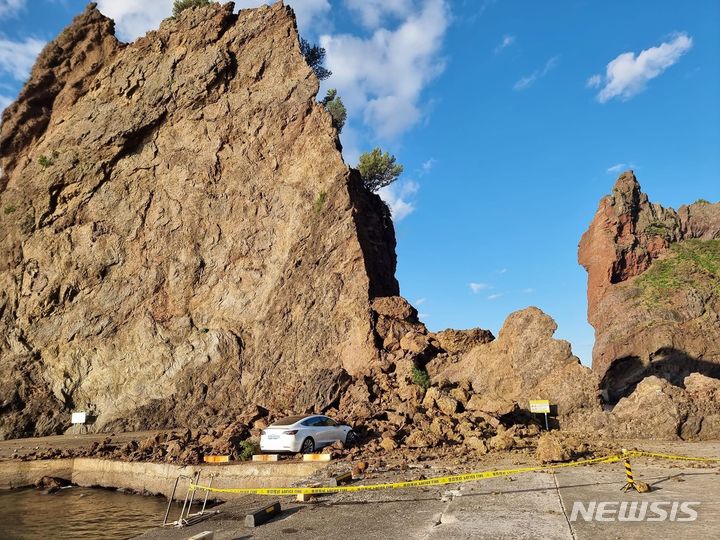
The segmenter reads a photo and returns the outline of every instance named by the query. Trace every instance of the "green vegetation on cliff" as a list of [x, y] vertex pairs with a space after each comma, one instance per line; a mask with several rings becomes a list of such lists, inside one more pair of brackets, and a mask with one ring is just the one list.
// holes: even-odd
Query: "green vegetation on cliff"
[[211, 3], [210, 0], [175, 0], [173, 7], [173, 17], [177, 17], [180, 13], [186, 9], [190, 8], [207, 6]]
[[644, 300], [651, 304], [656, 304], [669, 295], [683, 289], [693, 288], [701, 293], [708, 293], [720, 296], [720, 240], [701, 240], [693, 239], [674, 244], [665, 256], [654, 261], [648, 270], [639, 277], [636, 283], [642, 293]]

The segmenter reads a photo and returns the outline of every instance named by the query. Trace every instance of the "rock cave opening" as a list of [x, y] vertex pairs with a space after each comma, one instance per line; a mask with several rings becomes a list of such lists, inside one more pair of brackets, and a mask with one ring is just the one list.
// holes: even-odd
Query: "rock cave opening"
[[654, 376], [664, 379], [676, 386], [684, 388], [684, 378], [693, 373], [699, 373], [708, 377], [720, 379], [720, 364], [700, 358], [696, 358], [683, 351], [669, 347], [664, 347], [649, 355], [649, 360], [643, 361], [640, 357], [632, 356], [617, 359], [612, 364], [601, 381], [600, 388], [604, 403], [612, 408], [621, 399], [630, 395], [641, 381], [647, 377]]

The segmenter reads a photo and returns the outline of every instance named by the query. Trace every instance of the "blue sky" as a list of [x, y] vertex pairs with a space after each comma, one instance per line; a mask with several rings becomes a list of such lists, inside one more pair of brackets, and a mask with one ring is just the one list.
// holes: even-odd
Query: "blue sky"
[[[481, 327], [497, 332], [509, 312], [536, 304], [559, 321], [558, 336], [570, 340], [576, 354], [589, 364], [594, 333], [586, 321], [586, 274], [576, 261], [577, 243], [595, 213], [600, 197], [609, 192], [618, 173], [632, 167], [652, 201], [675, 207], [699, 198], [720, 201], [720, 3], [715, 0], [676, 1], [400, 0], [294, 0], [302, 34], [326, 47], [333, 76], [322, 88], [337, 87], [349, 108], [350, 120], [342, 136], [346, 160], [353, 165], [359, 152], [379, 145], [395, 153], [407, 171], [399, 182], [381, 194], [394, 209], [398, 240], [398, 273], [403, 295], [416, 305], [430, 329]], [[86, 3], [75, 0], [0, 0], [0, 108], [15, 97], [42, 43], [54, 37]], [[128, 40], [144, 33], [170, 12], [171, 0], [100, 0], [100, 9], [117, 20], [119, 37]], [[257, 6], [262, 0], [242, 0], [237, 7]]]

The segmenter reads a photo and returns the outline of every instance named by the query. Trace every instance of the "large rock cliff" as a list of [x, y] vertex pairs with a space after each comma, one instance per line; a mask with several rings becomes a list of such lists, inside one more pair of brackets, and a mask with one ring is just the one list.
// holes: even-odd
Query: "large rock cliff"
[[344, 164], [331, 118], [315, 100], [320, 83], [301, 55], [293, 13], [281, 3], [233, 14], [233, 4], [189, 10], [129, 46], [114, 38], [114, 24], [91, 5], [43, 52], [17, 102], [4, 112], [0, 144], [0, 438], [28, 434], [47, 434], [67, 429], [70, 410], [86, 410], [97, 416], [95, 429], [126, 429], [172, 425], [195, 425], [238, 414], [258, 404], [267, 408], [323, 409], [335, 404], [352, 377], [367, 372], [380, 361], [370, 305], [372, 297], [396, 295], [394, 230], [385, 204], [362, 187], [358, 175]]
[[602, 380], [601, 385], [606, 400], [613, 403], [630, 394], [645, 377], [655, 375], [681, 388], [687, 376], [695, 372], [720, 379], [720, 205], [701, 200], [677, 211], [649, 202], [632, 172], [628, 171], [620, 176], [610, 195], [602, 199], [597, 212], [579, 247], [579, 261], [588, 271], [588, 317], [597, 334], [593, 355], [593, 369]]

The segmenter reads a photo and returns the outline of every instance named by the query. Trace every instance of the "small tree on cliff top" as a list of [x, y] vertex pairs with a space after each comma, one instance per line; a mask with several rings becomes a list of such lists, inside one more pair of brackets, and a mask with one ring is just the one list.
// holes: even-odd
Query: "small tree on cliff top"
[[380, 148], [375, 148], [370, 152], [366, 152], [361, 155], [358, 164], [358, 168], [364, 184], [368, 190], [375, 192], [382, 188], [391, 184], [401, 175], [404, 169], [402, 165], [396, 164], [396, 157], [387, 153], [383, 153]]
[[173, 4], [173, 17], [177, 17], [180, 13], [186, 9], [190, 8], [208, 6], [211, 2], [211, 0], [175, 0]]
[[300, 44], [300, 49], [308, 65], [312, 68], [319, 80], [324, 80], [329, 78], [333, 73], [323, 66], [326, 54], [326, 50], [318, 45], [311, 45], [308, 41], [301, 37]]
[[347, 117], [347, 111], [341, 99], [337, 94], [336, 89], [329, 89], [325, 97], [322, 101], [323, 105], [330, 114], [332, 118], [334, 127], [340, 132], [341, 132], [346, 121]]

